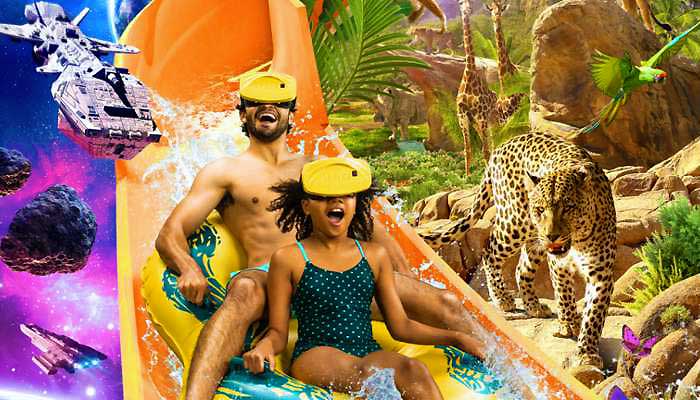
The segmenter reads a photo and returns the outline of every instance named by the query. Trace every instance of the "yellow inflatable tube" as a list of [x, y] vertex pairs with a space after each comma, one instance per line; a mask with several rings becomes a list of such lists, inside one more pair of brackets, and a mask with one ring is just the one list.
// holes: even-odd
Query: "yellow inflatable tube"
[[[198, 306], [186, 301], [177, 289], [176, 277], [166, 267], [156, 252], [147, 261], [142, 272], [143, 283], [142, 292], [148, 313], [158, 333], [168, 344], [183, 364], [183, 393], [190, 363], [199, 334], [205, 322], [221, 304], [226, 294], [226, 288], [231, 272], [245, 265], [246, 259], [242, 248], [226, 227], [218, 213], [213, 212], [202, 226], [188, 239], [193, 257], [200, 266], [209, 283], [210, 292], [203, 305]], [[427, 365], [445, 398], [454, 399], [493, 399], [501, 386], [499, 380], [476, 358], [455, 348], [440, 346], [425, 346], [411, 345], [393, 340], [384, 324], [380, 322], [373, 322], [374, 337], [384, 349], [397, 352], [419, 360]], [[348, 395], [335, 393], [303, 383], [284, 374], [289, 365], [296, 338], [296, 321], [292, 320], [288, 350], [278, 357], [278, 370], [254, 376], [243, 369], [240, 357], [231, 360], [229, 373], [222, 381], [216, 395], [216, 400], [246, 398], [263, 400], [268, 399], [348, 399]], [[249, 347], [265, 328], [259, 322], [249, 330], [245, 346]]]

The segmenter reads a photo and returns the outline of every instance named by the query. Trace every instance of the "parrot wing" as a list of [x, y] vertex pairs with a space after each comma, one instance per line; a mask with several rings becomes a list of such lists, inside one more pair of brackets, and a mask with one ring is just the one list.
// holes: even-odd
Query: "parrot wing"
[[591, 72], [595, 85], [606, 95], [610, 97], [615, 97], [622, 88], [626, 77], [631, 75], [634, 67], [631, 62], [629, 55], [625, 54], [625, 56], [621, 58], [610, 56], [597, 50], [593, 56], [593, 62], [591, 65]]
[[670, 41], [660, 50], [647, 60], [642, 62], [642, 66], [646, 66], [654, 68], [661, 64], [680, 50], [690, 34], [700, 27], [700, 20], [697, 23], [687, 30], [675, 37]]

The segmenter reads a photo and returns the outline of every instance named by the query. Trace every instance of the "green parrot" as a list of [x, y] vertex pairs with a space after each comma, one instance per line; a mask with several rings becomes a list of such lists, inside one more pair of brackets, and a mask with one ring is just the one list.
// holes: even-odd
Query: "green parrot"
[[700, 21], [690, 28], [674, 38], [648, 60], [642, 61], [640, 66], [634, 66], [627, 52], [622, 58], [610, 56], [597, 50], [593, 57], [594, 61], [591, 65], [591, 71], [595, 84], [602, 92], [613, 99], [601, 110], [598, 118], [580, 130], [584, 133], [588, 133], [600, 127], [601, 120], [606, 127], [613, 121], [621, 106], [625, 104], [631, 92], [644, 85], [662, 82], [669, 76], [665, 71], [655, 68], [680, 50], [689, 34], [700, 27]]

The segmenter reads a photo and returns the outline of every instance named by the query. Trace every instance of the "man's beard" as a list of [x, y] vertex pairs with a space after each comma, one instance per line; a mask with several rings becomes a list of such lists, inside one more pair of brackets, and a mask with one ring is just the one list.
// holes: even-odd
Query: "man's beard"
[[284, 122], [279, 120], [275, 129], [271, 131], [264, 132], [259, 132], [256, 128], [256, 118], [249, 118], [246, 124], [247, 131], [251, 137], [255, 137], [256, 140], [266, 143], [270, 143], [273, 142], [279, 138], [284, 134], [288, 132], [289, 128], [289, 122], [288, 120]]
[[275, 130], [263, 133], [258, 131], [255, 127], [255, 123], [253, 120], [253, 123], [248, 125], [247, 129], [250, 135], [251, 136], [262, 142], [269, 143], [273, 142], [279, 138], [285, 133], [287, 132], [287, 124], [283, 125], [279, 124]]

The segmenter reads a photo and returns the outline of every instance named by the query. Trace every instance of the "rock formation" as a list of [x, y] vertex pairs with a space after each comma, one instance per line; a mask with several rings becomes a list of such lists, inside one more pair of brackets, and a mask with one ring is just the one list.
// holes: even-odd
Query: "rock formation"
[[544, 129], [571, 139], [593, 153], [602, 166], [609, 168], [627, 164], [650, 166], [668, 157], [700, 135], [700, 65], [678, 56], [660, 66], [670, 75], [668, 81], [662, 85], [647, 86], [633, 93], [612, 124], [585, 135], [576, 135], [575, 127], [582, 127], [589, 123], [610, 99], [595, 87], [590, 72], [591, 55], [597, 50], [613, 56], [622, 56], [626, 50], [635, 64], [648, 58], [664, 45], [637, 20], [629, 15], [614, 0], [564, 0], [546, 9], [540, 16], [533, 27], [532, 80], [530, 120], [533, 128]]

